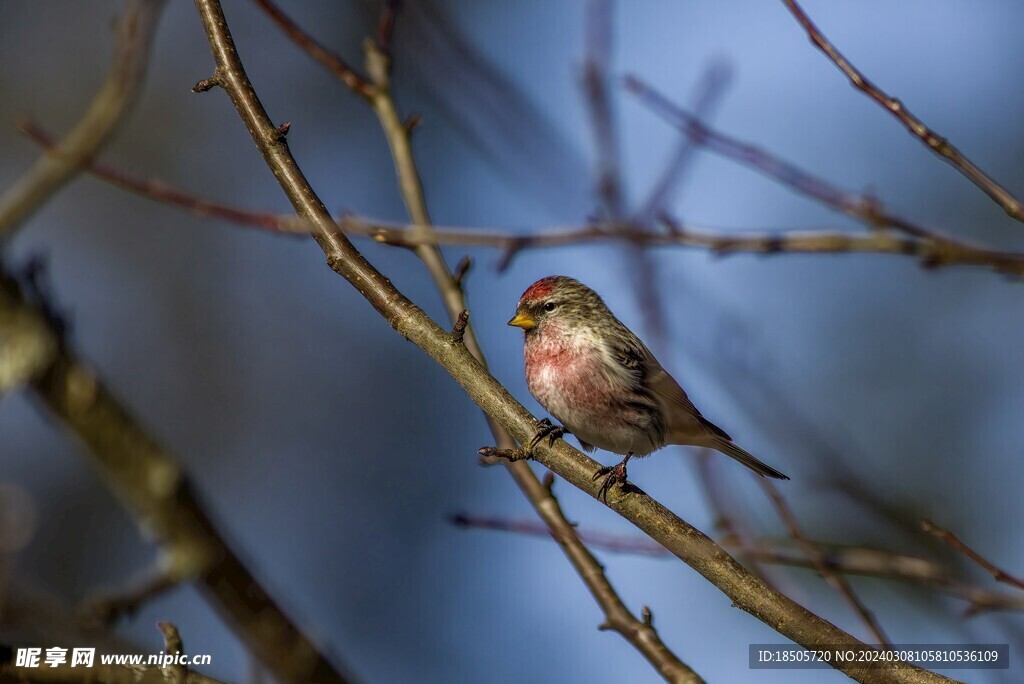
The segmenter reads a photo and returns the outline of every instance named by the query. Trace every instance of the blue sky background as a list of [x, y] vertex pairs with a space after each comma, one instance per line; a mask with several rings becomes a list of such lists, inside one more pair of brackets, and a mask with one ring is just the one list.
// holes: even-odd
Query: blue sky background
[[[12, 243], [9, 262], [45, 252], [60, 302], [73, 312], [75, 345], [141, 419], [187, 466], [210, 510], [261, 579], [310, 633], [369, 682], [656, 682], [659, 677], [619, 636], [597, 630], [600, 612], [557, 548], [546, 540], [456, 529], [447, 520], [456, 511], [531, 520], [530, 508], [502, 471], [476, 467], [476, 448], [492, 441], [478, 411], [438, 366], [391, 330], [325, 263], [313, 241], [268, 235], [193, 217], [82, 177], [46, 206]], [[472, 252], [477, 264], [467, 283], [473, 320], [495, 375], [535, 412], [523, 379], [520, 335], [504, 326], [522, 290], [540, 276], [565, 272], [594, 286], [624, 322], [641, 331], [705, 414], [758, 456], [793, 476], [782, 488], [809, 535], [826, 542], [869, 545], [940, 558], [985, 587], [991, 579], [895, 522], [931, 517], [1010, 570], [1024, 566], [1020, 535], [1024, 384], [1022, 285], [979, 270], [924, 271], [907, 258], [879, 256], [715, 256], [668, 248], [651, 254], [668, 326], [667, 339], [650, 338], [635, 291], [635, 263], [621, 246], [587, 246], [523, 253], [501, 274], [495, 252], [446, 248], [450, 262]], [[396, 36], [395, 88], [401, 109], [424, 116], [414, 142], [432, 216], [438, 224], [529, 231], [580, 224], [596, 211], [592, 141], [581, 86], [584, 4], [525, 1], [514, 3], [431, 2], [402, 14]], [[854, 89], [810, 43], [779, 1], [708, 2], [620, 2], [615, 15], [614, 73], [634, 73], [686, 104], [709, 65], [726, 62], [734, 74], [712, 120], [716, 128], [759, 144], [852, 191], [871, 191], [892, 210], [937, 229], [999, 247], [1024, 249], [1024, 229]], [[847, 57], [1010, 189], [1024, 194], [1024, 93], [1019, 86], [1024, 6], [1011, 2], [808, 2], [804, 8]], [[12, 593], [38, 587], [72, 605], [94, 589], [135, 576], [154, 555], [78, 453], [80, 448], [24, 395], [0, 399], [0, 486], [25, 494], [35, 518], [28, 544], [6, 558]], [[195, 96], [188, 91], [213, 65], [192, 3], [174, 2], [165, 10], [143, 98], [101, 158], [119, 168], [241, 206], [287, 212], [287, 202], [222, 92]], [[287, 41], [250, 2], [227, 0], [224, 7], [250, 75], [274, 119], [292, 121], [291, 148], [328, 207], [397, 222], [405, 218], [384, 139], [369, 109]], [[45, 3], [6, 3], [0, 50], [0, 183], [12, 183], [38, 153], [11, 125], [24, 112], [56, 132], [71, 126], [102, 79], [110, 53], [110, 23], [122, 3], [51, 0]], [[845, 679], [835, 672], [749, 672], [747, 643], [784, 641], [680, 562], [598, 552], [611, 580], [633, 611], [650, 604], [663, 640], [709, 681], [826, 682]], [[749, 170], [702, 152], [671, 207], [694, 225], [734, 228], [858, 227]], [[963, 602], [894, 582], [853, 578], [854, 585], [895, 642], [1008, 641], [1019, 661], [1024, 624], [1015, 614], [962, 618]], [[192, 589], [182, 588], [154, 601], [122, 627], [123, 634], [156, 652], [156, 619], [176, 622], [190, 651], [213, 654], [212, 675], [246, 681], [253, 666], [243, 649]], [[678, 134], [619, 88], [614, 92], [628, 198], [639, 204], [677, 146]], [[686, 519], [714, 536], [714, 520], [689, 451], [674, 446], [630, 468], [631, 479]], [[294, 18], [355, 63], [377, 10], [370, 1], [288, 3]], [[410, 253], [362, 241], [357, 245], [401, 289], [438, 319], [445, 314], [424, 269]], [[753, 532], [772, 540], [787, 536], [747, 471], [721, 457], [714, 470]], [[866, 631], [845, 605], [811, 572], [775, 568], [770, 575], [783, 591], [862, 639]], [[589, 529], [633, 534], [627, 522], [560, 482], [555, 489], [570, 519]], [[962, 673], [972, 682], [1017, 682], [1012, 671]], [[869, 494], [870, 504], [849, 495], [856, 486]]]

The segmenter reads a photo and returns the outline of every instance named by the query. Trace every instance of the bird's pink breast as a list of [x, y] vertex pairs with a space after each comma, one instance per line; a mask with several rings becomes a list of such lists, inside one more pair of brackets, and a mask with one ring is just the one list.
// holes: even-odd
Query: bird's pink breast
[[550, 324], [541, 334], [528, 335], [524, 351], [527, 381], [531, 393], [546, 410], [583, 442], [615, 453], [644, 455], [663, 445], [663, 438], [653, 426], [651, 412], [638, 405], [628, 386], [624, 386], [603, 354], [600, 343], [593, 335], [564, 333]]
[[528, 341], [525, 348], [525, 361], [527, 381], [530, 391], [544, 407], [561, 420], [569, 423], [587, 421], [595, 411], [605, 411], [615, 402], [614, 391], [601, 367], [601, 358], [598, 350], [574, 343], [572, 339], [546, 331], [545, 336]]

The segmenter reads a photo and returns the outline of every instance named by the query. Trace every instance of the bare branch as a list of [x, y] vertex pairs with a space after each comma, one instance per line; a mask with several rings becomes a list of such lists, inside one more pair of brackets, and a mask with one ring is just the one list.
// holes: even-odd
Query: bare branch
[[[31, 382], [32, 390], [88, 448], [92, 464], [103, 477], [108, 486], [134, 516], [143, 534], [161, 547], [163, 572], [169, 581], [195, 581], [265, 666], [284, 680], [347, 682], [287, 617], [227, 545], [201, 507], [179, 463], [152, 438], [121, 405], [89, 367], [79, 361], [51, 328], [50, 335], [59, 344], [49, 366]], [[12, 313], [21, 310], [46, 321], [39, 307], [25, 298], [21, 285], [0, 271], [0, 320], [10, 320]]]
[[[814, 541], [820, 552], [820, 561], [833, 571], [848, 575], [866, 576], [902, 581], [927, 587], [934, 587], [970, 604], [970, 614], [993, 610], [1024, 611], [1024, 596], [1005, 594], [966, 584], [954, 577], [950, 571], [932, 560], [868, 547], [833, 547]], [[673, 557], [672, 553], [659, 544], [645, 537], [618, 535], [589, 530], [576, 530], [581, 538], [591, 547], [611, 552], [659, 558]], [[767, 541], [740, 544], [734, 539], [722, 540], [726, 546], [760, 563], [794, 567], [817, 571], [815, 564], [803, 551], [795, 551]], [[459, 514], [452, 517], [452, 522], [459, 527], [500, 531], [544, 538], [550, 535], [544, 526], [532, 521], [524, 521], [476, 515]]]
[[[504, 427], [522, 445], [533, 437], [537, 422], [485, 369], [463, 345], [450, 345], [447, 333], [401, 293], [355, 249], [340, 230], [300, 170], [285, 141], [274, 135], [274, 127], [243, 69], [218, 0], [194, 0], [205, 28], [221, 81], [239, 115], [301, 220], [315, 227], [314, 237], [325, 253], [329, 266], [353, 285], [396, 331], [428, 353], [460, 384], [473, 401]], [[684, 522], [643, 492], [612, 496], [609, 505], [720, 588], [735, 604], [797, 642], [805, 645], [825, 643], [863, 647], [856, 639], [764, 585], [701, 532]], [[534, 458], [570, 483], [597, 499], [599, 486], [592, 478], [599, 464], [561, 441], [552, 446], [540, 445], [534, 450]], [[893, 663], [890, 669], [866, 670], [843, 663], [842, 670], [861, 682], [938, 682], [951, 680], [905, 663]]]
[[268, 0], [253, 0], [289, 38], [314, 59], [334, 74], [348, 87], [357, 94], [366, 99], [371, 98], [373, 89], [367, 78], [348, 65], [346, 61], [304, 31], [273, 3]]
[[[693, 138], [687, 136], [680, 141], [675, 152], [637, 214], [639, 223], [646, 226], [654, 222], [660, 214], [671, 213], [671, 201], [686, 172], [690, 168], [699, 145]], [[713, 114], [732, 79], [732, 68], [726, 61], [713, 62], [703, 75], [698, 87], [692, 110], [697, 120], [706, 121]]]
[[[668, 334], [669, 327], [659, 283], [660, 262], [641, 243], [631, 242], [623, 253], [626, 267], [634, 286], [634, 293], [644, 326], [650, 337], [650, 343], [655, 350], [665, 350], [669, 347]], [[676, 150], [662, 174], [653, 186], [647, 199], [633, 215], [632, 230], [637, 231], [651, 228], [660, 215], [669, 213], [672, 196], [680, 187], [688, 170], [692, 168], [698, 157], [699, 148], [690, 137], [681, 136]], [[694, 110], [701, 120], [706, 120], [717, 107], [729, 81], [729, 68], [718, 62], [706, 70], [699, 85], [694, 103]]]
[[812, 43], [828, 57], [846, 76], [851, 84], [893, 115], [906, 127], [908, 131], [983, 191], [1013, 218], [1024, 222], [1024, 205], [1007, 190], [975, 165], [945, 138], [939, 135], [908, 110], [902, 102], [884, 92], [855, 67], [828, 41], [795, 0], [781, 0], [804, 29]]
[[603, 205], [604, 214], [603, 219], [612, 222], [622, 220], [626, 214], [626, 200], [620, 168], [620, 149], [613, 102], [610, 92], [610, 73], [614, 39], [613, 26], [614, 0], [588, 0], [585, 11], [586, 28], [585, 33], [586, 52], [583, 69], [583, 84], [597, 157], [597, 195]]
[[37, 377], [51, 365], [57, 349], [57, 341], [44, 318], [33, 311], [23, 308], [0, 308], [0, 396], [21, 387]]
[[[308, 236], [309, 232], [293, 216], [285, 217], [267, 212], [249, 211], [206, 200], [185, 192], [157, 179], [140, 179], [122, 173], [106, 165], [90, 160], [86, 168], [93, 175], [117, 187], [159, 202], [179, 207], [199, 216], [217, 218], [234, 223], [272, 232]], [[51, 136], [34, 121], [24, 120], [19, 123], [19, 131], [42, 146], [50, 149], [54, 144]]]
[[[159, 622], [157, 626], [163, 634], [165, 646], [164, 651], [167, 654], [175, 654], [184, 652], [184, 646], [178, 630], [176, 626], [169, 622]], [[184, 665], [176, 664], [171, 663], [161, 668], [166, 681], [172, 684], [185, 684], [187, 680], [188, 670]]]
[[712, 129], [702, 122], [699, 118], [677, 106], [665, 96], [635, 76], [626, 76], [624, 83], [628, 91], [634, 94], [649, 108], [700, 146], [753, 169], [800, 194], [805, 195], [872, 228], [889, 227], [919, 238], [944, 237], [885, 211], [876, 198], [845, 191], [781, 158], [757, 146]]
[[824, 554], [816, 544], [804, 535], [794, 514], [785, 500], [774, 485], [761, 477], [759, 483], [788, 530], [790, 535], [802, 549], [809, 560], [823, 579], [836, 590], [867, 627], [872, 636], [878, 644], [889, 646], [890, 642], [877, 619], [854, 591], [845, 577], [831, 569], [823, 559]]
[[697, 455], [697, 471], [702, 487], [714, 516], [714, 527], [722, 533], [721, 543], [728, 548], [733, 549], [739, 559], [768, 585], [774, 587], [758, 561], [750, 552], [751, 548], [750, 539], [753, 535], [746, 529], [745, 522], [738, 513], [738, 505], [734, 497], [729, 496], [729, 486], [715, 475], [716, 452], [707, 448], [701, 448]]
[[[945, 238], [936, 238], [937, 232], [918, 229], [924, 238], [902, 237], [882, 230], [863, 235], [826, 229], [807, 231], [788, 230], [762, 231], [684, 227], [665, 215], [660, 219], [671, 229], [667, 232], [605, 224], [559, 228], [531, 234], [515, 234], [487, 229], [446, 228], [433, 227], [429, 233], [413, 235], [413, 227], [344, 215], [335, 220], [345, 233], [366, 236], [384, 244], [406, 247], [456, 245], [499, 249], [509, 256], [524, 250], [567, 246], [586, 243], [611, 242], [633, 243], [649, 248], [674, 246], [707, 249], [720, 256], [744, 253], [769, 255], [790, 254], [882, 254], [917, 258], [923, 267], [931, 269], [949, 266], [983, 267], [1001, 274], [1018, 277], [1024, 276], [1024, 254], [983, 248]], [[108, 183], [159, 202], [172, 205], [200, 216], [218, 218], [235, 224], [290, 235], [307, 236], [310, 229], [294, 216], [248, 210], [201, 198], [156, 179], [138, 179], [97, 162], [89, 162], [86, 170]], [[19, 127], [23, 133], [44, 146], [50, 144], [50, 136], [35, 123], [26, 121]]]
[[119, 591], [98, 595], [86, 600], [79, 610], [80, 615], [88, 622], [109, 625], [122, 617], [131, 616], [144, 604], [157, 596], [169, 591], [179, 585], [182, 579], [165, 567], [157, 563], [156, 567], [147, 570], [142, 577], [135, 580]]
[[401, 7], [401, 0], [385, 0], [385, 6], [378, 23], [377, 47], [380, 51], [390, 55], [393, 35], [395, 26]]
[[921, 520], [920, 525], [922, 530], [936, 537], [974, 562], [994, 577], [996, 581], [1008, 584], [1024, 591], [1024, 580], [1006, 572], [969, 547], [950, 531], [928, 520]]
[[102, 86], [79, 121], [54, 148], [38, 158], [31, 168], [0, 196], [0, 240], [15, 231], [60, 187], [74, 176], [78, 171], [107, 141], [138, 96], [148, 64], [152, 40], [165, 0], [129, 0], [116, 25], [114, 56]]

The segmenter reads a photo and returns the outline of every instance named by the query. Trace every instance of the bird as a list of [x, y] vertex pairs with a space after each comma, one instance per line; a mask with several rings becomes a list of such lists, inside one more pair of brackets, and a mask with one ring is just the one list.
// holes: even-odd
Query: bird
[[668, 445], [688, 445], [712, 448], [740, 462], [761, 476], [786, 480], [790, 478], [739, 447], [726, 432], [705, 418], [642, 341], [612, 313], [600, 296], [585, 284], [569, 276], [547, 276], [533, 283], [521, 296], [513, 318], [506, 324], [523, 330], [526, 380], [532, 396], [562, 425], [556, 425], [546, 418], [541, 420], [530, 449], [546, 436], [551, 444], [565, 434], [573, 434], [587, 453], [597, 448], [625, 456], [618, 465], [599, 468], [593, 479], [604, 478], [598, 493], [606, 500], [611, 486], [625, 487], [628, 463], [632, 457], [643, 457]]

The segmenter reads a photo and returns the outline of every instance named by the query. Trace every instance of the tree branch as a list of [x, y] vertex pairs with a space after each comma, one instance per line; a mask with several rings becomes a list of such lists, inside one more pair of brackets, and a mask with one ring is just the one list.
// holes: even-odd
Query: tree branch
[[891, 643], [874, 614], [857, 595], [844, 576], [830, 568], [824, 560], [824, 555], [821, 549], [803, 533], [795, 516], [788, 504], [773, 484], [762, 478], [759, 483], [788, 530], [791, 537], [802, 549], [806, 556], [818, 573], [844, 600], [867, 627], [875, 642], [884, 646], [890, 646]]
[[[938, 589], [969, 604], [969, 614], [998, 610], [1024, 611], [1024, 596], [1002, 593], [963, 583], [938, 563], [921, 557], [901, 554], [869, 547], [827, 547], [823, 542], [814, 542], [819, 549], [821, 562], [834, 571], [844, 574], [896, 580]], [[611, 552], [658, 558], [666, 558], [674, 555], [661, 545], [645, 537], [618, 535], [588, 530], [576, 530], [581, 538], [591, 547]], [[814, 570], [816, 565], [807, 555], [767, 541], [752, 543], [733, 539], [723, 544], [756, 562]], [[548, 530], [538, 523], [477, 515], [459, 514], [452, 517], [453, 524], [462, 528], [501, 531], [543, 538], [550, 536]]]
[[373, 88], [366, 76], [359, 73], [338, 55], [328, 49], [302, 30], [274, 4], [268, 0], [254, 0], [288, 36], [301, 48], [334, 74], [354, 92], [368, 100], [373, 95]]
[[[91, 461], [113, 493], [134, 516], [144, 535], [160, 547], [163, 575], [178, 581], [196, 581], [205, 597], [224, 616], [258, 659], [272, 672], [285, 681], [351, 682], [351, 678], [337, 671], [289, 619], [227, 545], [202, 508], [180, 464], [144, 430], [102, 383], [93, 370], [78, 360], [51, 326], [50, 334], [57, 348], [50, 366], [31, 382], [35, 393], [88, 448]], [[0, 320], [19, 310], [46, 321], [46, 315], [25, 298], [21, 285], [0, 271]]]
[[57, 348], [56, 341], [45, 321], [33, 312], [23, 308], [0, 308], [0, 396], [19, 388], [28, 383], [42, 373], [52, 364]]
[[[876, 254], [916, 258], [925, 269], [959, 266], [982, 267], [1004, 275], [1024, 277], [1024, 254], [983, 248], [937, 236], [933, 231], [918, 229], [925, 237], [903, 236], [884, 231], [859, 234], [825, 229], [757, 231], [683, 226], [668, 216], [660, 217], [668, 231], [604, 224], [558, 228], [536, 233], [508, 233], [501, 230], [433, 227], [429, 233], [414, 235], [412, 226], [343, 215], [334, 220], [345, 233], [369, 237], [380, 243], [410, 248], [426, 245], [455, 245], [498, 249], [505, 253], [504, 263], [519, 252], [527, 250], [606, 242], [632, 243], [649, 248], [676, 246], [709, 250], [719, 256], [748, 253], [769, 256], [785, 254]], [[288, 235], [307, 236], [311, 227], [295, 217], [245, 209], [201, 198], [174, 187], [161, 180], [137, 178], [91, 160], [86, 168], [89, 172], [112, 185], [159, 202], [171, 205], [199, 216], [216, 218], [240, 225]], [[19, 126], [22, 133], [44, 146], [52, 144], [49, 135], [33, 122], [24, 120]]]
[[1024, 221], [1024, 205], [1006, 189], [980, 169], [947, 140], [931, 129], [905, 107], [901, 101], [885, 93], [847, 60], [824, 36], [795, 0], [782, 0], [793, 16], [806, 32], [812, 43], [828, 57], [846, 76], [852, 85], [889, 112], [901, 122], [909, 132], [983, 191], [1011, 217], [1019, 221]]
[[60, 187], [74, 176], [84, 164], [90, 160], [108, 139], [138, 96], [148, 64], [152, 40], [165, 0], [129, 0], [116, 25], [114, 55], [104, 82], [84, 114], [68, 134], [50, 150], [38, 158], [31, 168], [0, 196], [0, 240], [12, 233]]
[[611, 97], [609, 73], [614, 45], [613, 27], [614, 0], [588, 0], [585, 9], [585, 56], [583, 68], [583, 86], [597, 157], [597, 194], [603, 208], [603, 219], [612, 222], [623, 220], [626, 215], [628, 199], [625, 192], [620, 167], [620, 144], [615, 118], [614, 102]]
[[1006, 572], [967, 545], [954, 534], [948, 530], [928, 520], [923, 520], [919, 523], [923, 531], [939, 539], [968, 558], [994, 577], [996, 581], [1008, 584], [1024, 591], [1024, 580]]
[[[281, 139], [246, 76], [218, 0], [195, 0], [216, 64], [215, 79], [225, 89], [247, 129], [301, 219], [315, 228], [314, 237], [325, 253], [329, 266], [353, 285], [396, 331], [428, 353], [461, 385], [468, 395], [522, 445], [533, 437], [538, 423], [482, 366], [463, 345], [452, 344], [449, 335], [401, 293], [357, 251], [340, 230], [300, 170], [285, 141]], [[720, 588], [737, 605], [796, 642], [806, 645], [825, 643], [863, 647], [857, 640], [761, 583], [704, 534], [683, 521], [641, 491], [610, 497], [609, 505]], [[533, 457], [558, 475], [596, 499], [599, 486], [592, 479], [599, 464], [561, 441], [551, 446], [539, 445]], [[843, 663], [842, 670], [862, 682], [943, 682], [949, 679], [904, 663], [894, 663], [890, 669], [866, 670]]]

